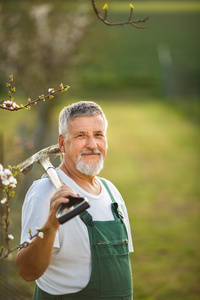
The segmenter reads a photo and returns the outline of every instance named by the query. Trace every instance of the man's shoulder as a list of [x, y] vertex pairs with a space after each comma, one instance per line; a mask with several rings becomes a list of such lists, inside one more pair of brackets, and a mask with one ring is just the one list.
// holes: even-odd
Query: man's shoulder
[[43, 174], [41, 178], [36, 179], [32, 184], [33, 187], [36, 187], [45, 186], [43, 187], [51, 185], [51, 182], [47, 174]]
[[54, 188], [49, 178], [45, 176], [42, 176], [42, 177], [34, 181], [30, 187], [27, 193], [29, 196], [34, 194], [35, 195], [39, 195], [46, 194], [53, 191]]
[[113, 183], [109, 180], [105, 178], [101, 177], [98, 176], [97, 179], [98, 179], [102, 182], [105, 183], [110, 187], [112, 187], [116, 189], [115, 185], [113, 184], [115, 183]]
[[115, 194], [115, 195], [119, 195], [120, 194], [117, 188], [114, 183], [109, 180], [102, 177], [97, 177], [102, 183], [103, 184], [105, 185], [103, 186], [107, 185], [111, 192]]

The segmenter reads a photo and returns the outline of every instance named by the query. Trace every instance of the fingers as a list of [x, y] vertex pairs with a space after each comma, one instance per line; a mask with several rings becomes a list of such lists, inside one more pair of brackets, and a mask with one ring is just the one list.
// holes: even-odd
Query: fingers
[[60, 224], [59, 223], [56, 217], [56, 214], [58, 209], [61, 204], [61, 203], [65, 203], [69, 202], [69, 199], [66, 198], [69, 196], [74, 196], [76, 197], [77, 195], [70, 187], [63, 185], [53, 193], [51, 198], [50, 201], [50, 208], [48, 220], [53, 226], [55, 226], [59, 227]]
[[70, 200], [67, 199], [68, 196], [77, 196], [77, 195], [72, 189], [68, 187], [63, 185], [63, 186], [54, 192], [51, 198], [50, 206], [53, 207], [57, 211], [58, 208], [61, 203], [66, 203]]
[[77, 196], [77, 194], [69, 187], [64, 185], [62, 186], [53, 193], [51, 198], [66, 198], [70, 195], [71, 196]]

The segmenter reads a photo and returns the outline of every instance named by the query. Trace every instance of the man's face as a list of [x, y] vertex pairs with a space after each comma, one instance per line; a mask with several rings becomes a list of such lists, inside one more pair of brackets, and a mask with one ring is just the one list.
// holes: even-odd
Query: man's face
[[96, 115], [92, 116], [85, 116], [75, 117], [70, 123], [68, 134], [66, 138], [60, 137], [59, 140], [61, 141], [60, 145], [64, 154], [64, 160], [65, 166], [68, 170], [94, 176], [95, 174], [99, 173], [103, 166], [103, 162], [105, 158], [107, 150], [107, 140], [104, 121], [101, 115]]

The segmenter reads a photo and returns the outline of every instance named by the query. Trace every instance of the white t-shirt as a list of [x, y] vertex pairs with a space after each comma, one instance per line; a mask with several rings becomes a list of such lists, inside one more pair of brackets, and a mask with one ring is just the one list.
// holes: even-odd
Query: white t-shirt
[[[46, 292], [53, 295], [65, 294], [78, 292], [84, 288], [89, 281], [91, 272], [91, 257], [90, 244], [87, 227], [78, 215], [64, 224], [60, 226], [55, 238], [54, 245], [54, 250], [51, 262], [49, 266], [45, 272], [36, 282], [39, 287]], [[29, 228], [34, 235], [36, 232], [36, 228], [41, 228], [44, 224], [48, 216], [50, 198], [55, 189], [48, 178], [42, 178], [34, 182], [27, 193], [24, 202], [22, 210], [22, 224], [21, 243], [25, 242], [29, 237]], [[89, 201], [90, 207], [88, 211], [92, 216], [94, 221], [102, 221], [115, 220], [111, 208], [111, 200], [104, 186], [98, 178], [97, 179], [101, 185], [101, 191], [99, 195], [91, 195], [80, 187], [61, 170], [57, 167], [57, 171], [63, 183], [72, 188], [79, 196], [86, 197]], [[113, 184], [106, 180], [116, 202], [118, 202], [119, 208], [122, 212], [125, 220], [125, 224], [127, 229], [129, 242], [129, 251], [132, 252], [133, 248], [129, 221], [127, 211], [123, 200], [120, 194]]]

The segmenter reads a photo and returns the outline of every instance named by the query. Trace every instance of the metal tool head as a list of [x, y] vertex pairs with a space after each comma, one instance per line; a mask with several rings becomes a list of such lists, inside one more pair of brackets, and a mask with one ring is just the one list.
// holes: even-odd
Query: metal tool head
[[32, 168], [34, 163], [39, 163], [42, 158], [48, 158], [50, 154], [61, 154], [61, 152], [58, 144], [56, 144], [43, 149], [33, 155], [24, 161], [20, 164], [18, 165], [20, 170], [23, 174], [27, 174]]

